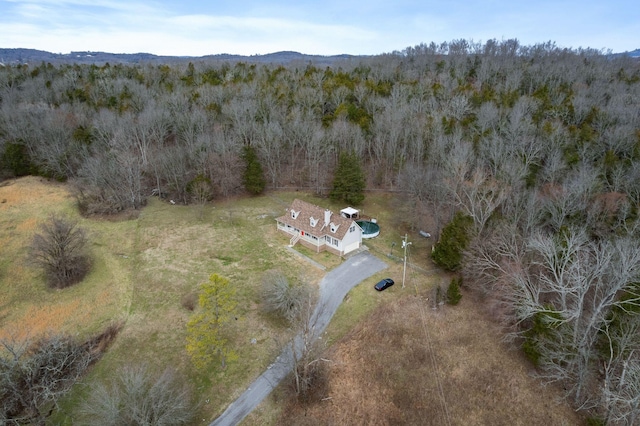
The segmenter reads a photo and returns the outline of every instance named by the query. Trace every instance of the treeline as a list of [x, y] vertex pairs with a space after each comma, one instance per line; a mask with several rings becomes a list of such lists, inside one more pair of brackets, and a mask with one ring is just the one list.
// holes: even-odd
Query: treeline
[[423, 45], [371, 58], [346, 61], [330, 68], [202, 62], [180, 66], [68, 65], [55, 67], [48, 64], [0, 68], [0, 149], [4, 176], [38, 174], [72, 182], [87, 213], [139, 208], [152, 193], [186, 203], [245, 192], [247, 158], [259, 161], [267, 187], [295, 187], [326, 194], [341, 154], [355, 155], [366, 175], [367, 188], [393, 189], [405, 195], [399, 213], [407, 223], [428, 228], [434, 236], [455, 234], [464, 245], [440, 240], [449, 248], [438, 255], [460, 272], [466, 286], [483, 292], [497, 317], [547, 379], [562, 381], [576, 407], [591, 410], [608, 423], [633, 424], [640, 413], [640, 384], [638, 212], [640, 187], [640, 64], [631, 58], [610, 56], [591, 49], [558, 49], [552, 42], [523, 47], [515, 40], [476, 43], [460, 40], [447, 43]]

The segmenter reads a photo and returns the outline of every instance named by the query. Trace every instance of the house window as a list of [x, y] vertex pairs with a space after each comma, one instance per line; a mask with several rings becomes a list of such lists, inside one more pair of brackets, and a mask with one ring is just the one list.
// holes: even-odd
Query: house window
[[354, 226], [356, 225], [350, 227], [350, 232], [355, 232], [356, 227]]
[[325, 236], [326, 243], [330, 245], [338, 246], [339, 244], [339, 240], [330, 236]]
[[297, 212], [293, 210], [291, 210], [291, 215], [292, 219], [296, 219], [300, 212]]
[[318, 219], [314, 219], [313, 217], [310, 217], [310, 225], [311, 227], [315, 227], [318, 221]]

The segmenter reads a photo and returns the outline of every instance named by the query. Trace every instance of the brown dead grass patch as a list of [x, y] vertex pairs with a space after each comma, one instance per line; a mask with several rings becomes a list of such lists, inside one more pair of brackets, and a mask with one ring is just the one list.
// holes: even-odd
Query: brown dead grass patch
[[330, 349], [326, 357], [332, 360], [329, 376], [328, 391], [312, 404], [304, 406], [289, 404], [276, 424], [301, 425], [347, 424], [352, 425], [573, 425], [584, 422], [567, 404], [561, 402], [561, 394], [557, 388], [543, 385], [533, 377], [530, 365], [521, 355], [500, 340], [501, 333], [498, 327], [489, 321], [476, 300], [466, 294], [458, 306], [432, 310], [424, 297], [408, 296], [381, 306], [366, 320]]
[[0, 340], [7, 338], [22, 340], [27, 338], [32, 339], [53, 332], [61, 332], [74, 334], [101, 320], [109, 322], [110, 317], [100, 318], [101, 313], [110, 311], [113, 305], [119, 303], [117, 291], [110, 288], [97, 293], [93, 297], [90, 293], [77, 299], [67, 298], [63, 299], [52, 296], [50, 301], [40, 301], [30, 304], [23, 302], [18, 305], [21, 309], [6, 307], [0, 312], [0, 319], [7, 319], [0, 323]]
[[[0, 186], [0, 295], [0, 338], [11, 336], [15, 338], [33, 338], [49, 332], [92, 333], [113, 317], [120, 317], [117, 313], [126, 302], [124, 298], [128, 280], [128, 272], [123, 268], [125, 261], [113, 252], [117, 250], [125, 250], [130, 244], [126, 230], [126, 224], [105, 224], [101, 222], [82, 220], [77, 211], [67, 185], [36, 177], [26, 177], [3, 182]], [[48, 289], [39, 269], [29, 263], [28, 247], [39, 225], [52, 213], [61, 213], [78, 219], [89, 234], [93, 266], [89, 274], [82, 283], [62, 291]]]
[[82, 309], [80, 301], [70, 301], [72, 302], [56, 305], [34, 306], [28, 306], [19, 320], [15, 321], [8, 326], [0, 329], [0, 340], [10, 338], [20, 340], [33, 339], [49, 333], [67, 329], [69, 325], [85, 321], [90, 317], [90, 313], [86, 309]]
[[37, 219], [32, 217], [18, 224], [17, 223], [16, 230], [19, 231], [23, 232], [28, 231], [35, 231], [35, 230], [37, 226]]
[[44, 179], [35, 177], [25, 177], [20, 179], [4, 181], [0, 185], [0, 252], [6, 260], [25, 246], [25, 242], [33, 235], [39, 222], [50, 214], [66, 208], [71, 204], [71, 197], [64, 185], [53, 182], [49, 182]]
[[45, 203], [55, 206], [71, 198], [64, 184], [54, 182], [38, 177], [28, 176], [18, 179], [5, 181], [0, 186], [0, 211], [6, 211], [30, 205], [41, 205]]

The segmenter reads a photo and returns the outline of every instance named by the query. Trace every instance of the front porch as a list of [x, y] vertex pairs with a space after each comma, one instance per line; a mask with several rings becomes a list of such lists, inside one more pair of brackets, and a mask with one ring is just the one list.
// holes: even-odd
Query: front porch
[[333, 239], [334, 245], [332, 245], [326, 241], [325, 237], [318, 237], [300, 230], [292, 226], [278, 222], [277, 225], [277, 229], [285, 233], [290, 236], [289, 247], [293, 247], [298, 243], [312, 250], [317, 253], [328, 251], [336, 255], [341, 256], [345, 253], [339, 248], [339, 242], [337, 239]]

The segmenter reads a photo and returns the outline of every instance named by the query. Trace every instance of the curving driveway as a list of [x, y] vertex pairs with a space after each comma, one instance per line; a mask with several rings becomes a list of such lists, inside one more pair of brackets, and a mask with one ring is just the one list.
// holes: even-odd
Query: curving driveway
[[[347, 293], [355, 286], [367, 278], [387, 267], [385, 263], [371, 254], [365, 251], [350, 258], [324, 276], [320, 284], [319, 300], [314, 313], [315, 332], [318, 336], [326, 327]], [[255, 380], [246, 391], [223, 412], [210, 426], [234, 426], [241, 422], [280, 382], [291, 370], [291, 348], [289, 345], [269, 368]]]

